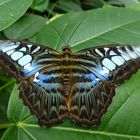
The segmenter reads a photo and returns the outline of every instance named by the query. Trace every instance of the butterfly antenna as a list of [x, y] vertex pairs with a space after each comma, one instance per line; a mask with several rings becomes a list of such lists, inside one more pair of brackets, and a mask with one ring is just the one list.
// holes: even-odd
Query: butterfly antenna
[[52, 13], [53, 16], [53, 13], [56, 13], [52, 11], [54, 10], [53, 9], [57, 6], [58, 2], [57, 0], [51, 7], [49, 11], [48, 12], [48, 19]]
[[63, 37], [64, 32], [67, 26], [68, 25], [65, 25], [62, 33], [59, 32], [56, 27], [48, 23], [52, 22], [51, 21], [45, 14], [44, 17], [48, 20], [47, 23], [53, 28], [51, 29], [55, 29], [54, 30], [60, 37], [59, 41], [58, 41], [55, 49], [57, 49], [59, 45], [61, 40], [65, 43], [63, 44], [66, 44], [66, 42]]
[[66, 44], [66, 42], [63, 37], [65, 30], [68, 25], [66, 23], [63, 29], [62, 33], [59, 32], [56, 27], [53, 27], [54, 29], [60, 37], [60, 38], [56, 46], [56, 50], [57, 49], [59, 45], [61, 40], [65, 43], [63, 44]]
[[80, 26], [84, 20], [83, 19], [85, 18], [81, 19], [79, 23], [76, 27], [75, 29], [70, 36], [69, 40], [68, 41], [66, 46], [68, 46], [68, 45], [72, 38], [75, 33]]

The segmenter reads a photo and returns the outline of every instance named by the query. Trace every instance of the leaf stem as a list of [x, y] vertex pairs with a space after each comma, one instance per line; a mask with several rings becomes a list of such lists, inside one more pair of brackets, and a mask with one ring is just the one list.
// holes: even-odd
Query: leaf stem
[[5, 85], [0, 88], [0, 90], [1, 90], [10, 85], [14, 83], [15, 81], [16, 80], [11, 80], [11, 81], [5, 84]]
[[5, 129], [15, 125], [14, 123], [7, 123], [3, 124], [0, 124], [0, 129]]

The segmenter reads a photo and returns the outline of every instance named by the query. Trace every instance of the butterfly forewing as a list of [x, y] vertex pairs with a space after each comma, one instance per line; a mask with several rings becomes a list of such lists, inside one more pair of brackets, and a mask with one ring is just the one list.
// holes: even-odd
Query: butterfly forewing
[[[0, 66], [4, 68], [9, 75], [11, 75], [18, 80], [31, 76], [41, 69], [51, 64], [51, 65], [57, 61], [55, 56], [57, 53], [57, 52], [47, 48], [36, 45], [26, 43], [10, 41], [0, 41]], [[43, 64], [45, 63], [46, 65]]]
[[40, 125], [44, 125], [49, 127], [60, 123], [66, 118], [70, 118], [80, 125], [91, 126], [96, 125], [99, 123], [102, 116], [105, 113], [115, 94], [115, 89], [117, 85], [121, 84], [124, 80], [128, 79], [131, 75], [137, 71], [140, 66], [140, 47], [134, 47], [129, 45], [123, 46], [124, 45], [119, 45], [101, 46], [93, 48], [83, 50], [73, 54], [69, 48], [65, 48], [63, 52], [59, 53], [51, 49], [42, 46], [25, 43], [10, 41], [0, 41], [0, 67], [4, 69], [8, 74], [12, 76], [20, 82], [19, 90], [20, 96], [23, 100], [24, 104], [27, 105], [32, 113], [35, 114], [38, 119]]

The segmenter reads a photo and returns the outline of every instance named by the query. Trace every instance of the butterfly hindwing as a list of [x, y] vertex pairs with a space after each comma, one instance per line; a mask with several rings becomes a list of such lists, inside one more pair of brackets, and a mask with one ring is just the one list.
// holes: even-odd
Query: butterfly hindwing
[[[31, 112], [36, 116], [40, 125], [44, 125], [48, 127], [64, 122], [62, 121], [67, 117], [68, 113], [66, 105], [66, 101], [64, 97], [62, 95], [63, 90], [61, 85], [55, 84], [57, 83], [52, 83], [49, 85], [49, 83], [45, 82], [45, 79], [47, 79], [47, 75], [42, 73], [44, 76], [37, 76], [33, 81], [29, 81], [33, 78], [23, 81], [22, 82], [20, 86], [20, 96], [23, 100], [25, 104], [26, 105], [30, 108]], [[48, 86], [43, 86], [43, 84], [45, 84]], [[35, 80], [38, 79], [38, 81]], [[53, 86], [51, 85], [52, 84], [53, 84]]]
[[87, 126], [93, 126], [99, 124], [101, 116], [105, 113], [107, 109], [110, 104], [115, 93], [115, 85], [108, 80], [100, 81], [99, 80], [97, 84], [92, 83], [94, 82], [90, 80], [93, 78], [86, 79], [88, 78], [83, 76], [83, 79], [86, 81], [79, 80], [79, 83], [75, 84], [74, 85], [73, 90], [71, 95], [72, 100], [71, 102], [70, 115], [73, 120], [75, 120], [76, 123], [81, 124]]

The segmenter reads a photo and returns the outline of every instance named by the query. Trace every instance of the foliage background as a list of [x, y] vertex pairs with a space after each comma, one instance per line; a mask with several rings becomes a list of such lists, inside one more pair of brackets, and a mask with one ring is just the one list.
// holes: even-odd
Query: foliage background
[[[74, 52], [84, 48], [92, 47], [104, 44], [113, 44], [115, 43], [140, 45], [140, 1], [138, 0], [79, 0], [21, 0], [0, 0], [0, 39], [9, 39], [24, 40], [48, 46], [60, 51], [64, 45], [69, 44]], [[138, 72], [116, 89], [116, 95], [106, 114], [103, 117], [99, 126], [94, 128], [86, 128], [78, 126], [68, 120], [67, 120], [61, 125], [50, 128], [46, 128], [38, 126], [36, 119], [23, 104], [21, 100], [19, 99], [16, 81], [6, 75], [4, 71], [0, 70], [0, 136], [1, 140], [51, 140], [49, 139], [56, 140], [65, 139], [69, 140], [73, 139], [88, 140], [92, 139], [109, 140], [118, 140], [140, 139], [140, 83], [140, 72]]]

